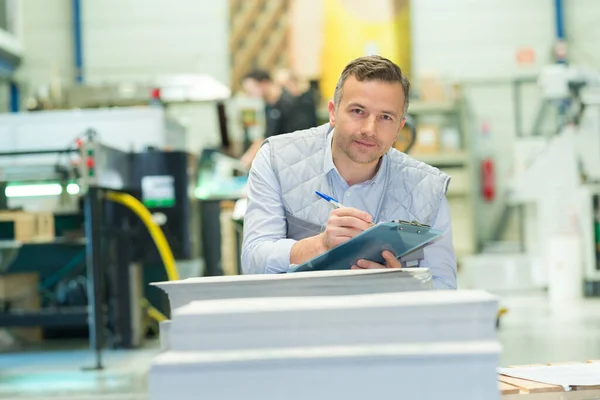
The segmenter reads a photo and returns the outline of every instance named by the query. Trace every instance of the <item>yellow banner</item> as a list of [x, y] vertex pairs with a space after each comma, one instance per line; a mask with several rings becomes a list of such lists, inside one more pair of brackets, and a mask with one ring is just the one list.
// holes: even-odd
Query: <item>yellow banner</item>
[[404, 73], [410, 76], [410, 17], [409, 0], [324, 0], [324, 35], [323, 52], [321, 58], [321, 87], [323, 96], [327, 99], [332, 99], [336, 83], [341, 72], [348, 62], [360, 56], [377, 54], [396, 62], [402, 69]]

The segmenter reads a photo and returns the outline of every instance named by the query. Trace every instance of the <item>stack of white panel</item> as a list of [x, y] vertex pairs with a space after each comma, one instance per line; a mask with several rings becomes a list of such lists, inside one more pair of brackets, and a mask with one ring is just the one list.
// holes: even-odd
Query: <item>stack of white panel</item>
[[350, 270], [305, 272], [300, 273], [282, 274], [249, 275], [190, 278], [178, 281], [160, 282], [151, 284], [164, 290], [168, 295], [172, 311], [196, 300], [228, 299], [239, 298], [315, 296], [346, 295], [424, 290], [432, 290], [432, 276], [427, 268], [402, 269]]
[[413, 292], [342, 296], [284, 297], [194, 301], [174, 312], [171, 330], [170, 350], [160, 355], [152, 365], [149, 381], [151, 399], [246, 399], [277, 400], [394, 398], [427, 399], [499, 399], [496, 370], [498, 365], [499, 349], [495, 327], [497, 299], [482, 291], [420, 291]]
[[[200, 300], [270, 297], [333, 296], [428, 290], [432, 290], [432, 278], [428, 268], [412, 268], [403, 270], [397, 269], [318, 271], [286, 274], [222, 276], [191, 278], [177, 281], [159, 282], [153, 284], [167, 293], [171, 308], [171, 312], [193, 301]], [[160, 323], [160, 330], [161, 350], [169, 349], [170, 320]]]

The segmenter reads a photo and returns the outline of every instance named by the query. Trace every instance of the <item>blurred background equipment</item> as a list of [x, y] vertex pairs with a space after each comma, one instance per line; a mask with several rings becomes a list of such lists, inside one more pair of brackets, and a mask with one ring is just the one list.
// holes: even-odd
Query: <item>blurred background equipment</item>
[[[559, 302], [576, 300], [585, 295], [597, 296], [599, 292], [599, 271], [597, 251], [596, 217], [598, 204], [597, 183], [600, 178], [600, 95], [600, 75], [587, 70], [558, 64], [545, 67], [537, 80], [542, 96], [532, 131], [520, 134], [515, 143], [515, 159], [514, 174], [505, 194], [500, 196], [507, 201], [503, 212], [494, 230], [496, 241], [505, 236], [511, 214], [517, 214], [520, 221], [518, 240], [514, 245], [490, 243], [482, 255], [469, 257], [466, 264], [467, 285], [507, 290], [517, 288], [548, 288], [549, 294]], [[565, 257], [573, 267], [560, 273], [558, 262]], [[554, 127], [547, 128], [549, 119]]]
[[[0, 319], [2, 326], [27, 326], [42, 327], [46, 338], [74, 338], [87, 336], [88, 326], [91, 345], [98, 353], [106, 344], [115, 347], [138, 347], [148, 332], [157, 331], [155, 323], [148, 324], [142, 310], [155, 319], [168, 309], [166, 297], [146, 284], [172, 276], [166, 268], [161, 249], [139, 219], [130, 212], [110, 202], [109, 189], [127, 193], [139, 200], [140, 207], [147, 208], [166, 239], [165, 244], [177, 260], [176, 276], [194, 276], [221, 273], [220, 249], [211, 259], [213, 232], [210, 228], [210, 217], [219, 219], [219, 212], [205, 212], [206, 218], [200, 218], [203, 207], [197, 199], [210, 200], [215, 193], [229, 195], [222, 185], [238, 171], [237, 161], [227, 155], [231, 141], [225, 120], [220, 125], [221, 144], [212, 150], [204, 149], [209, 158], [195, 156], [187, 151], [191, 144], [186, 127], [168, 115], [167, 103], [154, 104], [165, 97], [161, 94], [149, 99], [131, 97], [131, 103], [117, 108], [88, 108], [81, 110], [51, 110], [1, 115], [3, 151], [0, 155], [1, 200], [5, 210], [0, 217], [5, 242], [2, 260], [7, 277], [21, 273], [39, 276], [43, 283], [33, 285], [25, 292], [34, 296], [41, 290], [42, 302], [26, 313], [14, 307], [5, 307]], [[174, 90], [168, 101], [212, 102], [218, 114], [223, 114], [222, 100], [229, 92], [206, 83], [192, 100], [186, 93], [180, 100]], [[96, 102], [93, 88], [86, 92], [79, 88], [84, 93], [88, 93], [86, 106], [113, 104], [108, 96]], [[149, 102], [149, 106], [139, 107], [134, 102]], [[208, 240], [207, 253], [203, 254], [203, 243]], [[244, 178], [233, 189], [239, 191]], [[212, 263], [205, 269], [205, 257]], [[31, 261], [33, 254], [42, 261]], [[102, 366], [99, 356], [95, 366]]]
[[[70, 327], [62, 334], [67, 336], [76, 328], [84, 328], [89, 324], [91, 344], [98, 353], [106, 345], [129, 348], [139, 346], [146, 333], [141, 301], [147, 288], [142, 271], [142, 265], [163, 264], [170, 279], [176, 271], [170, 273], [164, 260], [164, 250], [181, 260], [199, 260], [200, 254], [197, 209], [190, 187], [197, 183], [195, 158], [184, 152], [149, 150], [137, 152], [123, 151], [100, 142], [92, 129], [73, 141], [73, 147], [6, 152], [1, 154], [5, 165], [8, 159], [21, 159], [18, 165], [43, 166], [52, 156], [56, 171], [62, 171], [62, 175], [41, 177], [38, 169], [32, 168], [33, 176], [19, 175], [19, 182], [5, 180], [5, 202], [10, 208], [1, 215], [20, 250], [18, 258], [6, 252], [3, 257], [13, 257], [8, 278], [16, 272], [26, 272], [43, 280], [40, 289], [47, 294], [38, 310], [15, 313], [9, 306], [0, 316], [2, 326], [27, 326], [61, 328]], [[147, 234], [148, 221], [141, 221], [125, 208], [114, 206], [110, 190], [127, 193], [148, 213], [153, 213], [160, 222], [166, 243], [157, 243], [155, 236]], [[48, 259], [40, 265], [20, 261], [31, 253]], [[63, 266], [55, 262], [74, 253], [73, 258]], [[28, 289], [31, 295], [38, 293], [37, 282]], [[95, 367], [103, 366], [99, 355]], [[68, 157], [59, 157], [66, 152]]]

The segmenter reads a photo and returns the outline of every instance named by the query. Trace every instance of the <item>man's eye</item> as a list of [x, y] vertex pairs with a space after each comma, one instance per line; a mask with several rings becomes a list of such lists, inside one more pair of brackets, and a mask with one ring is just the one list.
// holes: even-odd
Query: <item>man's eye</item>
[[351, 112], [358, 115], [360, 115], [364, 112], [360, 109], [352, 109]]
[[392, 119], [392, 117], [388, 115], [383, 115], [382, 118], [383, 119], [387, 121], [391, 121]]

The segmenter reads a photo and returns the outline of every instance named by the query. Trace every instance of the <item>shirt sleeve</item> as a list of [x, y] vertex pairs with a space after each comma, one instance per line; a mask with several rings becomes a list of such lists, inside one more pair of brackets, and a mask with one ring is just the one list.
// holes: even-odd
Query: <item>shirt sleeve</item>
[[283, 203], [281, 197], [281, 190], [270, 160], [270, 148], [269, 143], [265, 143], [258, 152], [253, 162], [249, 175], [247, 190], [247, 208], [244, 219], [244, 238], [242, 246], [242, 269], [245, 274], [278, 273], [287, 271], [289, 267], [291, 250], [296, 241], [292, 239], [287, 239], [287, 225]]
[[444, 198], [432, 227], [443, 232], [442, 236], [436, 241], [430, 245], [424, 248], [424, 257], [419, 266], [429, 268], [433, 278], [433, 285], [435, 289], [457, 289], [457, 277], [456, 258], [453, 244], [451, 222], [448, 203], [446, 198]]

